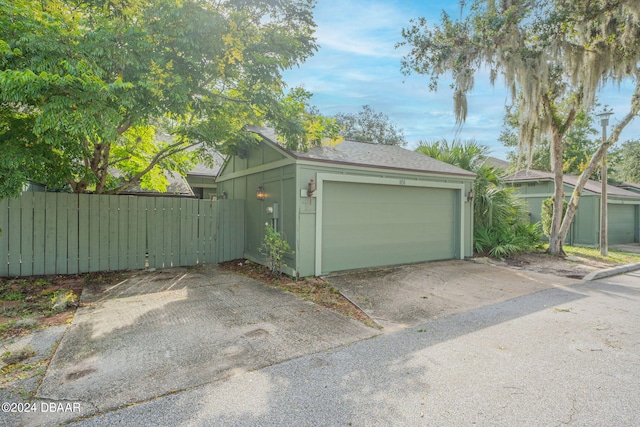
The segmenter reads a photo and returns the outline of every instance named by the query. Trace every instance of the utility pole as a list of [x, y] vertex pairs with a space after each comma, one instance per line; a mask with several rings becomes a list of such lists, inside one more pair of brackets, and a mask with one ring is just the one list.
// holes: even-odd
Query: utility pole
[[[600, 253], [603, 257], [608, 255], [608, 209], [607, 186], [607, 152], [605, 148], [605, 152], [602, 159], [601, 172], [601, 189], [600, 224]], [[600, 123], [602, 127], [602, 143], [606, 144], [606, 128], [609, 123], [609, 117], [613, 114], [612, 110], [607, 111], [606, 106], [602, 113], [596, 114], [600, 119]]]

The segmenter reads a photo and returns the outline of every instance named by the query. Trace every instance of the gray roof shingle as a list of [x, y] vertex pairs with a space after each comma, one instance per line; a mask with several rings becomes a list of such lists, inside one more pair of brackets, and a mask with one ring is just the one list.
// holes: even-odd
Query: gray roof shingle
[[[506, 177], [504, 181], [516, 182], [521, 181], [544, 180], [549, 180], [553, 181], [554, 177], [553, 173], [549, 172], [534, 170], [521, 170]], [[638, 198], [639, 194], [612, 185], [608, 185], [607, 190], [607, 195], [626, 197], [631, 197]], [[596, 194], [601, 194], [601, 183], [593, 180], [588, 180], [584, 188], [584, 189], [592, 192]], [[580, 177], [573, 175], [565, 174], [563, 177], [563, 183], [575, 187]]]
[[440, 161], [419, 153], [396, 146], [385, 145], [345, 140], [334, 146], [313, 146], [306, 152], [288, 150], [279, 142], [273, 129], [255, 126], [246, 126], [246, 130], [257, 134], [269, 141], [279, 146], [296, 159], [313, 161], [334, 163], [357, 166], [363, 166], [399, 170], [412, 171], [461, 176], [471, 178], [476, 177], [474, 173]]

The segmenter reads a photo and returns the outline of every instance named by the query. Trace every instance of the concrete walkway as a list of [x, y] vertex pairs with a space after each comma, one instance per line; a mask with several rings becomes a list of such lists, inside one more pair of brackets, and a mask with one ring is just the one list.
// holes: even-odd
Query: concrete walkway
[[242, 276], [221, 271], [212, 266], [194, 269], [175, 268], [151, 273], [140, 273], [112, 287], [97, 286], [84, 288], [81, 306], [77, 311], [73, 322], [61, 342], [37, 393], [37, 405], [72, 403], [70, 410], [27, 413], [22, 418], [24, 425], [51, 425], [203, 385], [211, 382], [268, 366], [307, 354], [317, 353], [376, 335], [378, 331], [311, 303], [303, 301], [293, 295]]

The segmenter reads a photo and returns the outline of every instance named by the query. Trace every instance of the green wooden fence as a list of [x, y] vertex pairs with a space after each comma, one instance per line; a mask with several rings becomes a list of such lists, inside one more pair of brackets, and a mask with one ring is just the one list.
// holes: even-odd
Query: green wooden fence
[[224, 200], [216, 201], [163, 197], [146, 197], [26, 192], [18, 198], [0, 200], [0, 276], [21, 276], [59, 274], [72, 274], [89, 272], [196, 265], [204, 263], [216, 263], [242, 257], [244, 250], [244, 202], [237, 200]]

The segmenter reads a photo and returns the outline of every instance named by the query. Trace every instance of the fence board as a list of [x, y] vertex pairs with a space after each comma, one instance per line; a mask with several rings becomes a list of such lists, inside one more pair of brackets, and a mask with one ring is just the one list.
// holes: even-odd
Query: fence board
[[221, 255], [221, 253], [218, 249], [218, 225], [222, 220], [220, 213], [223, 205], [216, 204], [211, 199], [206, 203], [208, 204], [209, 218], [209, 257], [205, 258], [207, 263], [216, 263]]
[[129, 218], [129, 197], [114, 196], [117, 204], [118, 217], [117, 234], [118, 232], [117, 243], [117, 253], [115, 258], [117, 261], [114, 270], [124, 270], [128, 268], [128, 259], [130, 250], [135, 250], [135, 248], [129, 246], [128, 234], [129, 230], [128, 224]]
[[214, 247], [213, 243], [215, 239], [215, 230], [213, 226], [214, 209], [212, 207], [212, 202], [210, 201], [204, 200], [200, 202], [200, 220], [202, 243], [202, 256], [205, 263], [211, 262], [215, 255], [213, 248]]
[[137, 256], [141, 250], [138, 246], [137, 232], [138, 218], [137, 220], [138, 210], [137, 199], [133, 197], [127, 197], [127, 205], [126, 237], [128, 252], [127, 257], [121, 265], [125, 268], [130, 269], [142, 268], [138, 266]]
[[108, 195], [107, 197], [109, 201], [109, 235], [108, 239], [109, 243], [109, 270], [113, 271], [118, 269], [118, 265], [119, 241], [118, 242], [119, 235], [118, 230], [120, 209], [119, 208], [119, 196], [114, 196]]
[[179, 249], [178, 260], [179, 266], [187, 265], [187, 253], [189, 246], [189, 237], [186, 226], [188, 218], [187, 205], [188, 207], [188, 199], [179, 199], [179, 205], [180, 215], [178, 219], [179, 241]]
[[8, 216], [9, 210], [8, 203], [8, 199], [2, 199], [0, 202], [0, 276], [7, 276], [9, 269], [9, 260], [8, 256], [9, 252], [8, 226], [9, 222]]
[[89, 200], [90, 209], [88, 217], [88, 223], [89, 227], [88, 231], [90, 255], [89, 264], [89, 272], [96, 272], [101, 271], [101, 239], [100, 241], [101, 233], [101, 211], [102, 205], [100, 197], [88, 196], [90, 201]]
[[146, 226], [147, 214], [147, 198], [136, 198], [137, 202], [137, 219], [138, 221], [136, 229], [137, 240], [137, 244], [139, 251], [136, 255], [136, 268], [144, 268], [146, 264], [147, 248], [148, 248], [147, 239], [147, 230]]
[[33, 239], [33, 195], [34, 193], [20, 198], [21, 206], [21, 229], [16, 231], [20, 234], [21, 242], [21, 257], [20, 275], [25, 276], [33, 275], [33, 260], [34, 256]]
[[61, 194], [57, 196], [56, 207], [56, 249], [55, 256], [56, 264], [55, 271], [67, 271], [67, 222], [68, 200], [67, 194]]
[[7, 228], [7, 232], [9, 241], [9, 270], [8, 272], [10, 276], [20, 276], [20, 265], [21, 261], [20, 256], [20, 246], [21, 242], [20, 238], [21, 220], [21, 201], [20, 197], [15, 199], [11, 199], [9, 203], [9, 223]]
[[50, 193], [26, 193], [17, 199], [0, 201], [0, 226], [3, 230], [0, 240], [0, 276], [44, 274], [68, 274], [152, 267], [156, 268], [214, 263], [242, 256], [244, 244], [244, 220], [237, 217], [243, 215], [243, 201], [216, 201], [172, 198]]
[[198, 262], [202, 263], [206, 262], [204, 256], [205, 250], [204, 227], [204, 220], [203, 218], [205, 214], [204, 210], [203, 201], [198, 199], [197, 204], [197, 221], [198, 225], [197, 236], [197, 244]]
[[91, 271], [89, 266], [90, 264], [90, 237], [89, 233], [91, 225], [89, 221], [90, 217], [90, 195], [83, 194], [79, 194], [78, 199], [78, 272], [87, 272]]
[[162, 267], [167, 268], [171, 266], [171, 248], [172, 242], [171, 240], [172, 236], [169, 228], [171, 225], [171, 220], [169, 200], [165, 199], [159, 199], [161, 204], [163, 213], [161, 217], [162, 221], [160, 227], [162, 232], [163, 240], [163, 246], [162, 250], [163, 254], [162, 261]]
[[57, 200], [59, 195], [54, 193], [45, 193], [45, 205], [44, 209], [45, 215], [45, 238], [44, 242], [45, 252], [45, 265], [44, 274], [56, 274], [56, 264], [57, 234]]
[[67, 217], [67, 274], [75, 274], [79, 272], [79, 228], [78, 194], [70, 194], [68, 198]]
[[33, 195], [33, 275], [45, 275], [45, 268], [46, 250], [45, 245], [46, 223], [46, 193], [34, 192]]
[[158, 255], [157, 235], [154, 231], [154, 227], [157, 226], [154, 219], [157, 215], [156, 206], [155, 207], [156, 198], [150, 198], [145, 200], [146, 206], [146, 212], [145, 216], [146, 224], [147, 241], [148, 263], [149, 268], [156, 268]]
[[179, 254], [180, 250], [180, 205], [178, 199], [173, 198], [169, 199], [170, 205], [170, 219], [167, 228], [171, 236], [171, 267], [180, 266], [180, 258]]

